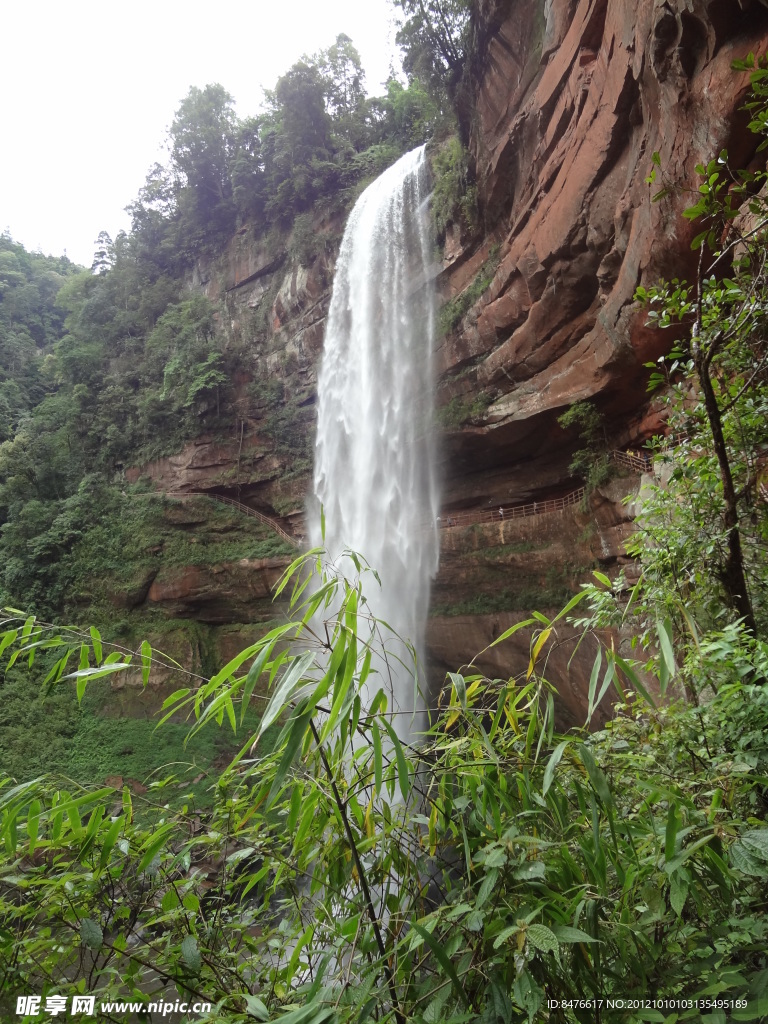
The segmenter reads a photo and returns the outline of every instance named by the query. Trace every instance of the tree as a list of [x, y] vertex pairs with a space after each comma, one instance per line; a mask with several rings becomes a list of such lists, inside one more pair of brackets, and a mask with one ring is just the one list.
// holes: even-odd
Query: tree
[[233, 152], [236, 124], [232, 98], [220, 84], [213, 84], [201, 89], [193, 86], [177, 111], [170, 129], [171, 165], [175, 178], [175, 189], [181, 223], [182, 237], [200, 245], [206, 235], [218, 241], [232, 232], [234, 225], [234, 208], [230, 175], [230, 160]]
[[104, 273], [114, 265], [115, 258], [114, 245], [110, 236], [106, 231], [101, 231], [95, 243], [97, 247], [94, 253], [94, 257], [90, 272], [97, 274]]
[[233, 153], [230, 164], [230, 175], [232, 184], [233, 200], [237, 209], [238, 217], [241, 221], [249, 220], [255, 224], [259, 224], [263, 218], [265, 202], [265, 173], [261, 134], [264, 124], [264, 118], [249, 118], [239, 124], [236, 132]]
[[583, 479], [588, 493], [606, 481], [610, 473], [610, 446], [603, 417], [590, 401], [579, 401], [570, 406], [568, 410], [558, 417], [558, 425], [565, 430], [576, 428], [583, 447], [573, 453], [569, 469], [572, 474]]
[[403, 10], [404, 20], [396, 38], [404, 52], [403, 67], [407, 74], [429, 85], [436, 95], [442, 95], [445, 90], [452, 101], [463, 72], [467, 55], [470, 26], [470, 0], [395, 0], [396, 6]]
[[[716, 492], [710, 496], [709, 505], [721, 519], [722, 531], [703, 557], [721, 583], [727, 602], [751, 632], [759, 630], [752, 594], [760, 594], [765, 580], [759, 543], [754, 542], [764, 529], [765, 513], [756, 497], [756, 467], [766, 444], [765, 414], [768, 409], [768, 233], [768, 207], [763, 191], [768, 172], [732, 171], [725, 150], [707, 164], [696, 167], [701, 179], [696, 201], [684, 214], [703, 228], [691, 243], [699, 250], [698, 275], [691, 284], [676, 280], [637, 290], [637, 298], [649, 305], [649, 322], [679, 335], [667, 361], [663, 360], [651, 379], [651, 387], [670, 383], [676, 427], [688, 437], [683, 456], [694, 460], [704, 486], [716, 473]], [[737, 65], [743, 70], [752, 69], [751, 131], [763, 135], [768, 117], [768, 71], [750, 59]], [[653, 185], [661, 160], [654, 153], [654, 168], [648, 180]], [[655, 196], [662, 200], [674, 185], [665, 186]], [[744, 535], [751, 539], [745, 551]]]
[[326, 102], [328, 111], [334, 120], [347, 120], [359, 110], [366, 96], [364, 84], [365, 74], [361, 64], [360, 56], [349, 35], [342, 33], [337, 36], [335, 43], [325, 51], [321, 51], [317, 60], [321, 72], [328, 81]]

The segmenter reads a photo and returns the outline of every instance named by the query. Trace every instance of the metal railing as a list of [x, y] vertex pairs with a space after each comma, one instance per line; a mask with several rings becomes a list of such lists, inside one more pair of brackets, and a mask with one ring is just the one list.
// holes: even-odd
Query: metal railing
[[207, 491], [186, 491], [182, 492], [165, 492], [167, 497], [180, 500], [190, 497], [197, 497], [202, 496], [235, 508], [244, 514], [256, 519], [279, 535], [285, 541], [294, 547], [299, 547], [299, 542], [289, 534], [274, 520], [255, 509], [229, 497]]
[[480, 510], [474, 510], [464, 513], [454, 513], [438, 518], [438, 525], [442, 528], [495, 522], [500, 523], [510, 520], [560, 511], [570, 506], [578, 504], [584, 497], [587, 490], [583, 486], [562, 497], [533, 502], [521, 505]]
[[[586, 494], [586, 488], [582, 486], [563, 496], [509, 507], [502, 506], [439, 516], [436, 524], [442, 529], [453, 527], [506, 521], [561, 511], [582, 502]], [[227, 496], [206, 491], [186, 491], [182, 492], [165, 492], [168, 497], [180, 500], [189, 497], [203, 496], [235, 508], [266, 525], [293, 547], [299, 547], [300, 542], [288, 533], [274, 520], [255, 509]], [[653, 466], [653, 456], [644, 452], [613, 450], [609, 457], [618, 465], [636, 472], [648, 472]]]
[[611, 459], [619, 466], [640, 472], [646, 472], [653, 467], [653, 459], [650, 453], [627, 451], [614, 450], [610, 454]]
[[[582, 502], [586, 494], [586, 488], [582, 486], [564, 496], [520, 505], [479, 510], [475, 509], [467, 512], [444, 515], [438, 518], [438, 527], [445, 528], [504, 521], [560, 511]], [[613, 450], [609, 457], [618, 465], [636, 472], [647, 472], [652, 469], [653, 459], [651, 455], [641, 452]]]

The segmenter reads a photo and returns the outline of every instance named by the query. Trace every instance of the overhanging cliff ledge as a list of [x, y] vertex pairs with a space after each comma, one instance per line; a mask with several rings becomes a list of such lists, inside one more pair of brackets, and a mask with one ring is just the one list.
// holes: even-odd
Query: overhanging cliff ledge
[[495, 244], [498, 264], [490, 286], [440, 346], [442, 403], [461, 397], [485, 410], [463, 429], [449, 431], [444, 452], [448, 504], [466, 505], [487, 496], [500, 501], [522, 498], [563, 481], [569, 460], [555, 416], [574, 401], [591, 398], [609, 418], [618, 444], [638, 442], [660, 426], [646, 395], [644, 363], [666, 350], [671, 339], [646, 327], [644, 314], [632, 300], [636, 287], [663, 277], [684, 277], [693, 270], [692, 229], [681, 213], [690, 200], [683, 192], [653, 204], [647, 181], [655, 151], [667, 178], [688, 187], [695, 181], [695, 167], [727, 147], [736, 167], [748, 164], [755, 144], [741, 110], [748, 86], [747, 76], [731, 70], [733, 60], [764, 49], [768, 40], [768, 8], [760, 1], [736, 3], [731, 0], [528, 0], [481, 0], [475, 16], [475, 51], [471, 58], [469, 138], [485, 229], [482, 237], [454, 244], [442, 276], [442, 295], [451, 298], [468, 286]]

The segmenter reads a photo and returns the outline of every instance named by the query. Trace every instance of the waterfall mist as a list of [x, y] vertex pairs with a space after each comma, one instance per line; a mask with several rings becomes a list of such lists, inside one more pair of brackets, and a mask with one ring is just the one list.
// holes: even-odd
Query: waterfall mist
[[[363, 192], [348, 220], [337, 263], [318, 385], [318, 419], [313, 492], [325, 515], [325, 548], [345, 573], [354, 569], [338, 561], [345, 547], [360, 553], [381, 578], [381, 588], [369, 574], [364, 592], [371, 611], [422, 652], [431, 580], [438, 566], [437, 518], [438, 504], [432, 430], [433, 390], [432, 357], [435, 312], [434, 293], [429, 272], [431, 241], [427, 214], [428, 176], [423, 146], [403, 156]], [[417, 709], [411, 659], [405, 648], [388, 642], [388, 666], [379, 665], [374, 690], [381, 684], [391, 691], [391, 709], [406, 712]], [[407, 713], [396, 718], [398, 734], [405, 737], [413, 727]], [[318, 521], [311, 530], [312, 545], [323, 544]]]

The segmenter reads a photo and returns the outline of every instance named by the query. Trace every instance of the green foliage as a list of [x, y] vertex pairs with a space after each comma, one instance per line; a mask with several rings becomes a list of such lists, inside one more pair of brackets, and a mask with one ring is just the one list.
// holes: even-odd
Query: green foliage
[[439, 111], [429, 94], [422, 85], [419, 79], [415, 76], [406, 87], [396, 79], [390, 79], [386, 84], [387, 92], [385, 97], [378, 102], [374, 101], [373, 113], [381, 121], [392, 141], [405, 150], [413, 148], [432, 135], [435, 126], [439, 118]]
[[470, 309], [490, 286], [499, 264], [499, 246], [493, 246], [485, 263], [467, 288], [443, 306], [440, 312], [440, 329], [443, 334], [447, 334], [455, 329]]
[[[245, 726], [240, 754], [218, 780], [204, 829], [198, 828], [191, 801], [176, 810], [168, 795], [175, 780], [158, 780], [144, 798], [41, 780], [1, 788], [0, 999], [24, 986], [45, 993], [85, 985], [102, 999], [156, 1000], [161, 992], [195, 995], [214, 1004], [208, 1018], [360, 1021], [361, 1014], [396, 1021], [535, 1021], [554, 998], [563, 1022], [593, 1022], [597, 999], [611, 1021], [638, 1020], [625, 1001], [663, 992], [665, 1000], [730, 1000], [734, 1019], [759, 1020], [768, 1012], [768, 928], [764, 896], [768, 865], [768, 823], [764, 793], [768, 775], [768, 706], [763, 687], [731, 678], [705, 707], [670, 703], [655, 707], [634, 665], [600, 644], [588, 692], [590, 715], [613, 686], [621, 699], [614, 718], [601, 733], [559, 735], [554, 731], [554, 689], [547, 676], [548, 653], [566, 616], [585, 601], [603, 600], [605, 579], [581, 592], [553, 620], [537, 614], [506, 631], [494, 647], [521, 629], [533, 630], [529, 664], [507, 681], [451, 672], [433, 724], [415, 746], [401, 739], [382, 652], [393, 643], [369, 615], [361, 585], [369, 570], [352, 555], [360, 575], [344, 581], [311, 551], [294, 562], [277, 589], [291, 592], [292, 618], [238, 655], [198, 689], [181, 689], [165, 701], [166, 715], [190, 713], [193, 737], [215, 722], [238, 731], [262, 676], [272, 685], [256, 734]], [[768, 649], [741, 630], [699, 645], [700, 671], [732, 662], [768, 663]], [[26, 657], [41, 639], [58, 655], [69, 643], [28, 622], [26, 636], [6, 622], [5, 658]], [[106, 662], [96, 648], [97, 633], [73, 675], [86, 686]], [[272, 752], [261, 745], [271, 722], [281, 730]], [[679, 1020], [698, 1020], [700, 1009], [687, 1004], [678, 1010]]]
[[232, 97], [218, 83], [201, 89], [192, 87], [176, 112], [169, 134], [172, 176], [179, 238], [185, 248], [192, 247], [197, 251], [205, 251], [223, 243], [234, 230], [235, 216], [230, 171], [236, 126]]
[[261, 235], [276, 227], [286, 231], [296, 217], [333, 198], [349, 194], [360, 181], [382, 170], [405, 151], [425, 141], [439, 113], [416, 79], [407, 87], [392, 79], [384, 97], [366, 98], [360, 57], [350, 38], [341, 33], [331, 47], [296, 62], [266, 94], [267, 112], [241, 121], [236, 117], [229, 94], [219, 84], [191, 90], [180, 106], [170, 130], [170, 162], [167, 168], [155, 165], [131, 210], [135, 240], [156, 259], [177, 272], [191, 266], [199, 255], [218, 251], [237, 225], [248, 221]]
[[[691, 243], [699, 252], [699, 273], [692, 283], [676, 280], [637, 290], [636, 298], [647, 305], [649, 323], [675, 335], [669, 357], [651, 365], [651, 389], [665, 384], [670, 424], [685, 442], [673, 451], [661, 449], [674, 490], [668, 495], [658, 487], [643, 505], [642, 532], [633, 550], [642, 556], [657, 589], [659, 602], [671, 609], [686, 601], [694, 619], [709, 628], [723, 603], [753, 631], [764, 632], [767, 624], [764, 598], [768, 569], [764, 552], [768, 526], [765, 503], [758, 499], [756, 470], [765, 453], [768, 404], [768, 351], [764, 340], [768, 318], [768, 279], [765, 272], [767, 207], [765, 197], [766, 171], [732, 171], [724, 151], [716, 159], [695, 168], [701, 179], [696, 201], [684, 214], [703, 228]], [[768, 92], [765, 69], [751, 58], [738, 66], [752, 69], [751, 131], [762, 133]]]
[[[139, 429], [144, 428], [148, 434], [159, 427], [161, 436], [169, 437], [179, 430], [182, 436], [193, 436], [200, 423], [220, 413], [222, 402], [228, 398], [231, 387], [230, 375], [225, 372], [227, 364], [214, 328], [213, 306], [200, 295], [168, 307], [146, 341], [146, 358], [142, 367], [145, 384], [139, 402]], [[165, 424], [172, 420], [173, 428], [169, 430]]]
[[[486, 679], [471, 666], [450, 676], [423, 734], [406, 738], [411, 708], [394, 706], [390, 675], [395, 650], [416, 678], [413, 651], [372, 618], [363, 593], [373, 573], [350, 552], [356, 576], [346, 581], [313, 550], [291, 564], [276, 591], [290, 596], [291, 616], [206, 679], [185, 676], [164, 703], [165, 730], [188, 716], [192, 751], [217, 724], [233, 736], [240, 752], [209, 789], [211, 805], [200, 817], [197, 794], [175, 776], [156, 780], [144, 797], [54, 778], [0, 779], [0, 1011], [10, 1019], [16, 992], [95, 992], [100, 1000], [194, 997], [214, 1005], [200, 1020], [310, 1022], [452, 1022], [615, 1021], [760, 1020], [768, 1017], [768, 686], [768, 655], [759, 600], [754, 625], [741, 615], [726, 584], [734, 525], [745, 540], [743, 563], [756, 592], [765, 589], [765, 515], [755, 486], [765, 447], [763, 237], [751, 228], [713, 254], [718, 271], [646, 293], [659, 322], [680, 336], [662, 376], [670, 383], [673, 415], [685, 416], [688, 443], [666, 453], [672, 469], [665, 487], [644, 498], [641, 581], [630, 591], [600, 573], [553, 618], [536, 612], [494, 641], [494, 648], [522, 629], [531, 632], [528, 662], [510, 679]], [[196, 403], [219, 363], [211, 361], [205, 309], [169, 299], [162, 274], [146, 272], [152, 288], [135, 304], [118, 302], [121, 259], [138, 275], [147, 253], [123, 238], [114, 244], [114, 268], [93, 278], [74, 278], [65, 294], [69, 331], [50, 361], [57, 389], [35, 407], [35, 429], [21, 429], [2, 449], [7, 548], [34, 601], [46, 600], [47, 574], [87, 540], [121, 504], [113, 488], [84, 474], [76, 454], [95, 430], [87, 397], [102, 368], [122, 361], [127, 382], [135, 334], [152, 335], [158, 389], [182, 336], [196, 354], [187, 377], [174, 365], [165, 400]], [[148, 646], [114, 652], [98, 631], [57, 630], [10, 612], [0, 628], [4, 705], [32, 742], [34, 717], [49, 713], [54, 760], [75, 737], [66, 703], [73, 689], [83, 711], [98, 686], [132, 670], [146, 682], [155, 656]], [[574, 613], [596, 655], [587, 687], [586, 726], [609, 696], [617, 698], [613, 716], [600, 731], [555, 732], [556, 686], [549, 657]], [[581, 405], [565, 415], [596, 451], [603, 427], [593, 408]], [[706, 167], [711, 217], [723, 214], [725, 192]], [[620, 655], [602, 629], [620, 625], [638, 661]], [[153, 514], [134, 503], [133, 534], [146, 538]], [[105, 536], [101, 580], [121, 564]], [[676, 1000], [673, 1007], [634, 1010], [631, 999]], [[40, 678], [48, 699], [44, 711], [27, 697]], [[753, 108], [754, 124], [768, 124], [764, 103]], [[148, 206], [143, 230], [151, 230], [157, 208]], [[118, 323], [107, 314], [110, 304], [126, 315]]]
[[177, 522], [176, 505], [151, 494], [143, 495], [138, 488], [124, 488], [107, 485], [100, 476], [87, 476], [72, 495], [66, 499], [43, 502], [31, 499], [22, 504], [0, 532], [3, 563], [0, 572], [1, 601], [21, 605], [49, 617], [77, 614], [77, 610], [87, 606], [102, 617], [114, 614], [114, 606], [138, 604], [160, 566], [203, 565], [214, 566], [247, 558], [261, 558], [292, 554], [292, 549], [267, 526], [204, 498], [185, 503], [181, 522]]
[[432, 216], [437, 236], [444, 237], [447, 227], [456, 221], [474, 233], [478, 228], [477, 187], [468, 181], [469, 157], [468, 153], [457, 136], [452, 136], [437, 151], [432, 162], [434, 181], [431, 203]]
[[292, 468], [299, 462], [305, 468], [311, 466], [314, 438], [314, 417], [311, 409], [299, 406], [300, 396], [295, 394], [286, 394], [285, 389], [281, 388], [282, 401], [273, 405], [266, 421], [265, 432], [273, 441], [277, 449], [291, 460]]
[[491, 402], [491, 397], [482, 391], [473, 397], [468, 398], [456, 396], [444, 405], [438, 408], [436, 418], [439, 425], [447, 430], [455, 430], [460, 428], [468, 422], [482, 418]]
[[[198, 260], [218, 254], [237, 227], [247, 222], [254, 235], [272, 238], [275, 266], [287, 255], [309, 267], [324, 244], [316, 230], [317, 218], [339, 217], [353, 201], [361, 187], [429, 134], [439, 112], [420, 84], [389, 81], [385, 97], [367, 98], [360, 58], [348, 36], [340, 35], [330, 48], [300, 60], [279, 79], [259, 118], [238, 119], [230, 95], [218, 84], [192, 88], [180, 104], [169, 131], [167, 167], [156, 163], [131, 207], [132, 230], [113, 239], [100, 233], [91, 272], [80, 271], [67, 260], [32, 255], [3, 235], [0, 246], [0, 593], [53, 616], [85, 598], [94, 556], [87, 546], [105, 531], [97, 527], [98, 515], [115, 512], [116, 498], [103, 496], [126, 469], [178, 451], [202, 433], [231, 437], [244, 420], [242, 388], [255, 373], [249, 330], [263, 339], [269, 334], [271, 306], [279, 281], [264, 295], [250, 322], [229, 329], [230, 311], [188, 291], [188, 274]], [[310, 461], [309, 410], [302, 410], [293, 398], [261, 406], [265, 430], [294, 473], [305, 473]], [[250, 386], [263, 395], [274, 392], [274, 382], [261, 378]], [[117, 523], [102, 548], [113, 552], [113, 541], [126, 539]]]
[[574, 452], [568, 470], [574, 475], [583, 479], [588, 494], [609, 479], [612, 469], [610, 458], [610, 445], [603, 417], [590, 402], [585, 400], [574, 403], [557, 420], [559, 426], [565, 430], [576, 429], [584, 447]]
[[396, 39], [403, 51], [403, 67], [407, 74], [426, 83], [435, 99], [440, 103], [454, 101], [463, 73], [470, 41], [470, 0], [394, 0], [404, 17]]
[[[125, 468], [171, 454], [202, 433], [231, 435], [242, 415], [232, 387], [254, 375], [252, 352], [242, 331], [227, 332], [222, 309], [184, 288], [184, 276], [200, 257], [218, 253], [237, 225], [248, 220], [254, 233], [274, 237], [277, 262], [291, 236], [291, 257], [308, 267], [321, 249], [315, 217], [342, 214], [363, 184], [428, 135], [437, 109], [418, 83], [389, 82], [386, 97], [366, 98], [360, 59], [349, 37], [341, 35], [330, 48], [299, 62], [280, 78], [261, 117], [239, 121], [229, 95], [219, 84], [192, 89], [179, 106], [169, 132], [169, 166], [154, 165], [130, 210], [133, 230], [113, 240], [102, 231], [90, 274], [67, 261], [29, 254], [4, 235], [0, 243], [0, 551], [3, 592], [53, 615], [70, 592], [70, 556], [80, 536], [94, 526], [95, 514], [87, 505], [94, 489], [120, 478]], [[311, 457], [307, 418], [293, 400], [264, 407], [266, 433], [291, 464], [290, 472], [304, 472]], [[248, 327], [261, 336], [268, 334], [271, 300], [279, 283], [266, 294]], [[272, 382], [259, 379], [254, 386], [267, 394]]]
[[66, 280], [78, 270], [66, 257], [56, 258], [30, 253], [4, 233], [0, 238], [0, 443], [13, 436], [22, 418], [42, 400], [45, 394], [46, 384], [42, 370], [43, 359], [63, 332], [65, 310], [57, 301], [57, 294]]
[[[120, 775], [139, 791], [171, 773], [177, 779], [167, 797], [175, 807], [184, 801], [173, 791], [183, 789], [200, 806], [209, 806], [219, 764], [226, 763], [238, 749], [226, 732], [212, 732], [200, 737], [193, 750], [187, 746], [188, 727], [183, 723], [168, 722], [160, 734], [156, 730], [158, 708], [147, 687], [147, 666], [166, 671], [172, 667], [181, 681], [198, 679], [194, 673], [184, 673], [174, 660], [123, 634], [116, 643], [120, 629], [106, 623], [103, 631], [61, 630], [38, 620], [15, 621], [6, 609], [3, 617], [5, 632], [17, 633], [16, 647], [24, 646], [23, 668], [18, 660], [6, 668], [0, 683], [0, 699], [5, 709], [0, 737], [0, 758], [5, 774], [19, 784], [46, 774], [85, 787]], [[142, 712], [140, 717], [115, 718], [114, 696], [106, 686], [136, 662], [143, 667], [128, 684]], [[183, 632], [191, 642], [202, 628], [191, 623], [171, 622], [173, 632]], [[250, 712], [245, 720], [252, 729], [258, 725], [258, 716]], [[30, 630], [21, 644], [22, 625]], [[153, 623], [153, 632], [163, 632]], [[275, 737], [272, 729], [266, 743]], [[85, 682], [95, 684], [85, 690]]]
[[305, 213], [297, 216], [294, 222], [291, 237], [290, 253], [302, 267], [309, 267], [320, 253], [324, 251], [328, 240], [316, 231], [313, 214]]

